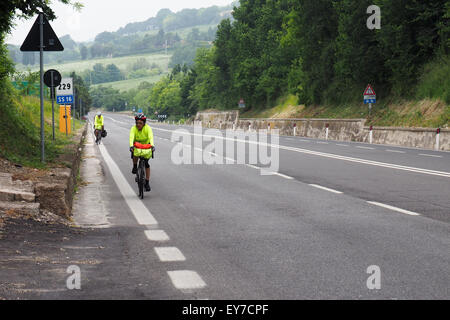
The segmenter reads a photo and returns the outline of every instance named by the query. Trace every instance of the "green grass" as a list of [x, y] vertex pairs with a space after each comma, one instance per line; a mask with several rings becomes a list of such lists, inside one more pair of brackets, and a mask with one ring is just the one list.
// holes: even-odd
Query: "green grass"
[[167, 74], [164, 73], [164, 74], [152, 76], [145, 77], [134, 79], [130, 79], [121, 81], [111, 82], [94, 85], [91, 86], [94, 88], [100, 86], [106, 87], [110, 86], [115, 89], [123, 91], [126, 91], [138, 87], [140, 83], [146, 81], [150, 83], [155, 83]]
[[[66, 152], [66, 147], [73, 143], [73, 134], [66, 137], [64, 133], [60, 133], [57, 121], [55, 142], [52, 139], [51, 116], [51, 105], [47, 100], [45, 103], [45, 140], [46, 164], [40, 163], [40, 107], [39, 98], [33, 96], [25, 97], [19, 96], [9, 83], [3, 83], [0, 84], [0, 146], [0, 156], [18, 164], [31, 167], [41, 168], [51, 164], [57, 163], [59, 156]], [[83, 124], [79, 121], [75, 121], [76, 130], [82, 127]], [[60, 117], [55, 116], [56, 120]]]
[[448, 57], [439, 58], [425, 66], [422, 76], [417, 87], [417, 97], [421, 99], [428, 98], [439, 98], [446, 102], [450, 106], [450, 56], [446, 56]]

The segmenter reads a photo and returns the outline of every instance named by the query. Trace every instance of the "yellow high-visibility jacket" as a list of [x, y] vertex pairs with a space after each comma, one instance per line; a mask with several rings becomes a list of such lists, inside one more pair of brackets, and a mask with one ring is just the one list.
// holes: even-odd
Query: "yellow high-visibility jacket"
[[102, 130], [102, 128], [104, 124], [104, 120], [103, 116], [100, 116], [100, 117], [96, 115], [95, 118], [94, 125], [96, 130]]
[[154, 139], [152, 130], [150, 126], [146, 124], [143, 128], [139, 131], [136, 126], [133, 126], [130, 131], [130, 137], [129, 139], [130, 147], [132, 147], [136, 141], [142, 144], [149, 144], [154, 145]]

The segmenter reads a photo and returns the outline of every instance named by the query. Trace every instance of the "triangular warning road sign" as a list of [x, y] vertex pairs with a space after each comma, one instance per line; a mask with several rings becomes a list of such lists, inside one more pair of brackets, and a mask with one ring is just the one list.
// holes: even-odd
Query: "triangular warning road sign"
[[376, 95], [375, 91], [373, 89], [370, 84], [369, 84], [365, 90], [363, 95], [367, 96], [368, 95]]
[[[44, 46], [43, 51], [63, 51], [64, 48], [49, 23], [44, 14], [43, 16], [43, 25], [44, 37], [43, 42]], [[20, 49], [22, 51], [40, 51], [40, 17], [39, 14], [26, 38]]]

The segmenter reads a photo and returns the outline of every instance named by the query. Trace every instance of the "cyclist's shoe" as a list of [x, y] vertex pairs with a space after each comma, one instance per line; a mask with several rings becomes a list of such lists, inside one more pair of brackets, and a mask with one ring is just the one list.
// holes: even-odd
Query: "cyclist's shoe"
[[137, 174], [137, 166], [133, 166], [132, 170], [132, 174]]
[[146, 180], [145, 186], [145, 190], [146, 192], [150, 192], [151, 190], [151, 188], [148, 180]]

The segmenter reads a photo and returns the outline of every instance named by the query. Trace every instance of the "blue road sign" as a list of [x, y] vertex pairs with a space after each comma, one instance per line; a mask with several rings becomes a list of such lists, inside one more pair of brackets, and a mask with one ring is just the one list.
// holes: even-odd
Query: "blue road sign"
[[376, 99], [364, 99], [364, 104], [367, 104], [371, 103], [375, 104], [376, 103]]
[[57, 96], [57, 104], [61, 104], [59, 105], [66, 104], [73, 104], [74, 100], [74, 96], [72, 95], [66, 95], [62, 96]]

